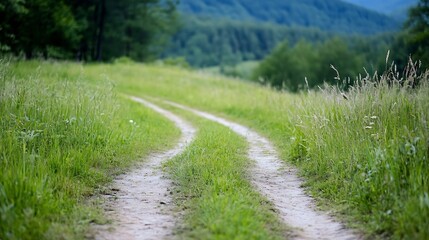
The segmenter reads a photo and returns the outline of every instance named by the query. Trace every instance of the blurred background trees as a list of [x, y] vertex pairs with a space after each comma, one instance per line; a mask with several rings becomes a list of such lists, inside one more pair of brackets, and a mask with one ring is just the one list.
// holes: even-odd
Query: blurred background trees
[[416, 7], [412, 8], [409, 12], [409, 17], [405, 25], [405, 30], [407, 34], [406, 40], [406, 44], [408, 52], [412, 55], [413, 59], [417, 59], [422, 61], [426, 66], [429, 66], [429, 0], [421, 0]]
[[[359, 75], [380, 73], [390, 66], [386, 66], [387, 51], [391, 51], [391, 58], [401, 72], [406, 66], [410, 59], [421, 62], [423, 70], [429, 67], [429, 0], [420, 0], [419, 4], [409, 10], [408, 17], [401, 32], [383, 34], [372, 37], [334, 37], [319, 43], [306, 42], [294, 45], [284, 42], [267, 56], [254, 71], [253, 79], [279, 88], [283, 88], [293, 91], [298, 91], [306, 86], [313, 88], [328, 83], [332, 85], [338, 85], [346, 88], [354, 82]], [[336, 78], [339, 72], [340, 79]]]
[[119, 1], [109, 0], [1, 0], [0, 5], [0, 51], [12, 53], [16, 55], [24, 54], [26, 58], [32, 58], [36, 55], [41, 55], [45, 57], [66, 58], [76, 58], [80, 60], [107, 60], [122, 56], [141, 61], [151, 58], [161, 50], [157, 46], [165, 42], [165, 38], [176, 28], [176, 19], [175, 4], [171, 1], [149, 0], [123, 0]]

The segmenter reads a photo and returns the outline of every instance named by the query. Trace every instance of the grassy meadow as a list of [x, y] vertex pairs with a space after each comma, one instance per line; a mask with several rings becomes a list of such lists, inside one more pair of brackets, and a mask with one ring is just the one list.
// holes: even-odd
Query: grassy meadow
[[[329, 87], [322, 91], [311, 91], [295, 94], [273, 90], [255, 84], [177, 68], [132, 63], [122, 64], [82, 64], [47, 62], [12, 62], [2, 61], [0, 76], [1, 92], [0, 185], [0, 238], [23, 239], [38, 236], [45, 238], [81, 238], [89, 222], [98, 219], [94, 206], [87, 203], [88, 197], [94, 194], [117, 173], [148, 152], [173, 144], [178, 132], [169, 121], [120, 96], [125, 94], [166, 99], [218, 114], [253, 128], [272, 141], [281, 154], [282, 159], [295, 165], [306, 180], [306, 187], [322, 208], [332, 210], [350, 226], [358, 228], [368, 237], [386, 237], [396, 239], [429, 239], [429, 125], [429, 81], [427, 72], [421, 75], [411, 70], [405, 78], [391, 70], [382, 76], [363, 78], [365, 83], [350, 89], [344, 98], [339, 90]], [[167, 169], [178, 184], [177, 203], [186, 210], [181, 234], [186, 237], [204, 236], [214, 238], [236, 236], [255, 239], [280, 238], [283, 230], [262, 198], [252, 190], [246, 179], [245, 170], [248, 163], [243, 153], [246, 147], [244, 141], [224, 128], [178, 112], [190, 118], [200, 129], [198, 137], [186, 153], [167, 163]], [[274, 222], [274, 229], [264, 226], [264, 222]], [[231, 219], [226, 226], [222, 219]]]
[[[107, 182], [111, 181], [115, 174], [122, 172], [151, 151], [168, 147], [175, 138], [180, 134], [173, 124], [156, 114], [127, 99], [118, 96], [113, 83], [106, 80], [107, 76], [99, 75], [100, 84], [89, 85], [82, 73], [84, 67], [75, 64], [45, 63], [34, 62], [20, 63], [1, 61], [0, 66], [0, 196], [0, 239], [83, 239], [90, 222], [103, 221], [97, 206], [92, 204], [91, 197], [101, 191]], [[70, 74], [66, 71], [71, 68], [78, 74]]]

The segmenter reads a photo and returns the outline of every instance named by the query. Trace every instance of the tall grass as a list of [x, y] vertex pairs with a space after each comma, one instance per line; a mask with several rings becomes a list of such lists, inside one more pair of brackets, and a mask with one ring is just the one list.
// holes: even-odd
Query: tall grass
[[[44, 66], [45, 71], [57, 79], [67, 77], [75, 79], [81, 78], [99, 85], [96, 79], [105, 78], [114, 83], [119, 91], [135, 95], [160, 97], [216, 113], [243, 123], [257, 130], [274, 142], [284, 160], [292, 163], [300, 169], [300, 173], [306, 178], [306, 186], [322, 207], [333, 209], [351, 225], [358, 227], [367, 233], [369, 237], [383, 236], [395, 239], [428, 239], [429, 233], [429, 189], [428, 185], [429, 171], [429, 132], [428, 125], [429, 103], [429, 81], [427, 73], [418, 75], [414, 69], [403, 74], [389, 68], [383, 76], [367, 77], [362, 79], [361, 84], [345, 93], [348, 100], [344, 99], [339, 90], [329, 88], [323, 91], [302, 93], [293, 95], [285, 92], [279, 92], [253, 84], [179, 69], [137, 64], [93, 65], [78, 67], [72, 64], [59, 64], [55, 66]], [[14, 134], [15, 141], [20, 143], [16, 149], [22, 152], [23, 141], [19, 130]], [[197, 144], [193, 153], [197, 156], [203, 156], [204, 145]], [[210, 225], [199, 224], [199, 232], [206, 232]], [[211, 138], [217, 141], [227, 141], [213, 134]], [[207, 206], [223, 206], [216, 201]], [[131, 109], [119, 109], [123, 115]], [[25, 148], [30, 150], [31, 140]], [[31, 151], [26, 150], [27, 157], [31, 155]], [[31, 130], [38, 130], [42, 128], [27, 128]], [[6, 135], [11, 130], [0, 133]], [[7, 205], [2, 205], [2, 209], [7, 209]], [[43, 137], [43, 132], [36, 138]], [[4, 121], [2, 109], [2, 126]], [[212, 186], [208, 183], [204, 188]], [[2, 156], [1, 164], [5, 163]], [[153, 127], [159, 126], [153, 122]], [[190, 179], [184, 175], [184, 180]]]
[[[279, 92], [238, 81], [175, 69], [150, 66], [116, 66], [109, 74], [118, 81], [118, 87], [123, 91], [162, 97], [227, 116], [255, 128], [274, 141], [284, 160], [291, 162], [299, 168], [302, 175], [307, 179], [306, 186], [322, 205], [343, 214], [349, 224], [359, 228], [371, 236], [387, 236], [392, 238], [425, 239], [429, 238], [429, 198], [428, 193], [429, 163], [429, 132], [428, 125], [429, 103], [429, 81], [427, 72], [418, 75], [415, 66], [410, 66], [403, 74], [391, 67], [382, 75], [362, 78], [358, 85], [346, 93], [347, 101], [338, 89], [330, 88], [323, 91], [309, 92], [294, 95], [284, 92]], [[90, 71], [99, 71], [105, 67], [98, 66]]]
[[391, 68], [381, 76], [361, 78], [356, 86], [351, 88], [347, 95], [348, 100], [343, 99], [339, 91], [334, 88], [326, 90], [322, 93], [310, 93], [303, 98], [297, 109], [299, 113], [292, 118], [293, 134], [288, 157], [301, 167], [304, 175], [310, 180], [308, 184], [316, 195], [330, 201], [347, 206], [348, 210], [355, 213], [354, 218], [362, 222], [369, 233], [398, 238], [425, 239], [429, 238], [429, 156], [429, 71], [418, 74], [414, 64], [410, 64], [403, 75]]
[[82, 66], [75, 64], [41, 63], [34, 62], [18, 63], [0, 59], [0, 216], [0, 239], [47, 239], [82, 238], [89, 223], [98, 219], [96, 209], [86, 203], [88, 198], [133, 161], [150, 150], [165, 146], [163, 139], [168, 142], [178, 135], [172, 124], [157, 115], [116, 96], [112, 88], [112, 84], [95, 88], [86, 83], [83, 74], [72, 75], [67, 72], [72, 69], [77, 72], [82, 72]]

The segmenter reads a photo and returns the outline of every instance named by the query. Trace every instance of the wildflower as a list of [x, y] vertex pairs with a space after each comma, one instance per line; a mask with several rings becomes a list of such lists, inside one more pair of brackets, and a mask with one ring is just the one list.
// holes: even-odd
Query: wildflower
[[67, 124], [74, 124], [72, 123], [76, 121], [76, 117], [71, 117], [70, 119], [66, 119], [65, 122]]

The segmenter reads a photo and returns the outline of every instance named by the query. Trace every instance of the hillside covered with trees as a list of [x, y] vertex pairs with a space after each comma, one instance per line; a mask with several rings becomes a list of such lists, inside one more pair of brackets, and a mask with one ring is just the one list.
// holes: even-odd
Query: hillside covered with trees
[[398, 19], [406, 19], [408, 9], [413, 6], [415, 6], [418, 2], [418, 0], [386, 0], [382, 1], [364, 0], [343, 0], [346, 2], [352, 3], [356, 5], [364, 7], [387, 15], [392, 16]]
[[[182, 0], [178, 6], [178, 10], [182, 17], [181, 29], [173, 37], [171, 43], [162, 55], [163, 58], [174, 57], [184, 57], [194, 67], [207, 67], [221, 65], [233, 65], [244, 61], [261, 60], [282, 41], [287, 40], [292, 46], [300, 40], [304, 40], [313, 43], [320, 43], [333, 36], [368, 36], [397, 31], [401, 26], [397, 21], [387, 16], [341, 1], [314, 0], [296, 1], [246, 1], [242, 0], [224, 1], [205, 0], [201, 1], [191, 0]], [[385, 43], [385, 39], [380, 39], [381, 43]]]
[[397, 30], [399, 26], [398, 22], [384, 15], [338, 0], [272, 0], [268, 1], [256, 0], [252, 1], [242, 0], [223, 1], [215, 0], [180, 0], [179, 10], [184, 14], [217, 19], [225, 19], [255, 22], [268, 22], [278, 24], [285, 26], [296, 26], [317, 28], [324, 31], [348, 33], [371, 34], [387, 31]]
[[[429, 13], [429, 0], [423, 0], [415, 7], [410, 9], [408, 19], [404, 25], [402, 32], [394, 35], [383, 35], [373, 38], [357, 38], [353, 39], [337, 38], [329, 39], [321, 44], [311, 44], [305, 41], [294, 46], [285, 41], [281, 44], [268, 55], [255, 70], [253, 78], [275, 87], [296, 91], [305, 87], [315, 88], [324, 84], [339, 85], [344, 89], [353, 84], [358, 76], [375, 75], [392, 67], [410, 74], [418, 74], [415, 65], [424, 69], [429, 68], [429, 37], [428, 33], [429, 27], [428, 19]], [[393, 61], [394, 65], [390, 65], [389, 59]]]
[[230, 20], [216, 21], [204, 21], [194, 18], [188, 19], [183, 28], [174, 35], [171, 43], [164, 53], [164, 57], [185, 57], [192, 66], [203, 67], [221, 65], [232, 65], [243, 61], [263, 59], [277, 44], [286, 39], [292, 44], [297, 43], [301, 38], [311, 42], [319, 42], [329, 38], [330, 34], [317, 29], [297, 27], [289, 27], [268, 23], [259, 23], [243, 22]]

